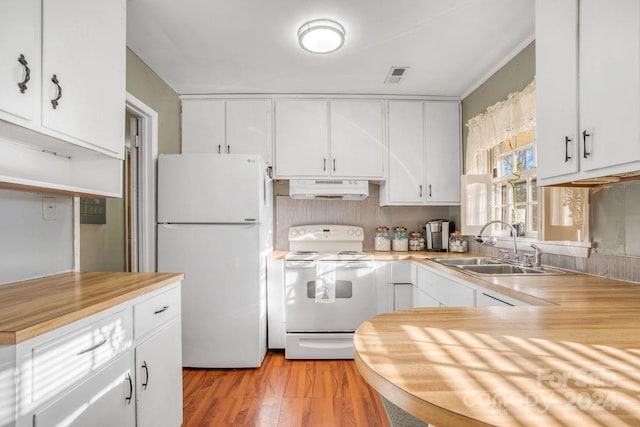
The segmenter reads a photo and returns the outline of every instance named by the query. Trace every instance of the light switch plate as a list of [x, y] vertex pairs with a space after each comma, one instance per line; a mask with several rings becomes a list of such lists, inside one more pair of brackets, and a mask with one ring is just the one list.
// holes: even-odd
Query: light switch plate
[[43, 220], [47, 221], [51, 221], [56, 220], [56, 197], [51, 197], [43, 196]]

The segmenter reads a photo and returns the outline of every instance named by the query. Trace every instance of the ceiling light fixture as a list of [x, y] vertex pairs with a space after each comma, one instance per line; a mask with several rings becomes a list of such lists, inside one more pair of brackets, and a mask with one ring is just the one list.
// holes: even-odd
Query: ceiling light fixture
[[305, 23], [300, 28], [298, 32], [298, 38], [300, 46], [304, 49], [312, 53], [318, 53], [323, 54], [333, 52], [340, 48], [345, 42], [345, 28], [337, 22], [329, 19], [317, 19]]

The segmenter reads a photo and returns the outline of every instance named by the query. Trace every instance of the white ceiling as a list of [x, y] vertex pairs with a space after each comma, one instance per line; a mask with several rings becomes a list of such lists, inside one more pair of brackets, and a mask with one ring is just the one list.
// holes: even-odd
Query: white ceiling
[[[179, 94], [224, 93], [321, 93], [431, 95], [462, 96], [467, 94], [533, 39], [534, 29], [534, 0], [133, 0], [128, 0], [127, 45]], [[297, 40], [297, 30], [306, 20], [328, 17], [339, 22], [346, 28], [346, 43], [339, 51], [324, 55], [312, 54], [300, 49]], [[411, 66], [401, 84], [390, 85], [383, 82], [391, 66]]]

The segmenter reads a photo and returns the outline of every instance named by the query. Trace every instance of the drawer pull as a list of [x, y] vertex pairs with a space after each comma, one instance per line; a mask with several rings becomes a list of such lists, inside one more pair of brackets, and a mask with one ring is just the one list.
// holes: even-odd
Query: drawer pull
[[159, 314], [168, 310], [169, 309], [169, 305], [166, 305], [161, 308], [161, 309], [154, 311], [154, 314]]
[[133, 384], [131, 376], [128, 372], [126, 375], [126, 380], [128, 381], [129, 385], [129, 394], [125, 399], [125, 400], [127, 403], [128, 406], [129, 404], [130, 406], [133, 395]]
[[107, 338], [103, 338], [100, 342], [92, 346], [77, 353], [77, 357], [81, 355], [92, 351], [95, 350], [103, 345], [107, 342]]
[[142, 367], [145, 371], [145, 382], [141, 384], [144, 391], [147, 388], [149, 380], [149, 372], [148, 367], [146, 361], [144, 361], [142, 365]]

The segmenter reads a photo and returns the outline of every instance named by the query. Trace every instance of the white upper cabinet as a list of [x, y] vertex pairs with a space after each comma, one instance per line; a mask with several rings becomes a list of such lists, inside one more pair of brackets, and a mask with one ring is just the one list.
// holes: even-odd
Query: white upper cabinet
[[582, 151], [581, 168], [584, 172], [640, 161], [640, 4], [637, 0], [627, 0], [612, 2], [593, 0], [581, 0], [579, 10], [579, 51], [580, 129], [582, 141], [581, 145]]
[[276, 176], [281, 178], [298, 177], [324, 177], [366, 179], [384, 179], [384, 123], [383, 102], [379, 100], [356, 100], [288, 99], [276, 101], [275, 114], [275, 130]]
[[604, 176], [635, 171], [640, 169], [640, 48], [640, 3], [633, 0], [624, 0], [611, 3], [597, 0], [577, 0], [562, 2], [550, 0], [536, 0], [536, 45], [537, 123], [536, 136], [538, 159], [538, 178], [541, 185], [559, 184], [584, 179], [593, 179]]
[[260, 99], [258, 100], [228, 100], [226, 103], [226, 152], [236, 154], [260, 154], [267, 163], [271, 164], [272, 151], [271, 136], [272, 130], [271, 101], [267, 99]]
[[424, 148], [423, 103], [419, 101], [389, 101], [388, 105], [389, 159], [389, 171], [387, 180], [381, 187], [381, 204], [424, 204]]
[[40, 92], [40, 64], [38, 43], [40, 10], [37, 0], [2, 0], [0, 4], [0, 113], [4, 112], [24, 120], [33, 120], [34, 104]]
[[271, 165], [272, 151], [272, 124], [271, 99], [213, 99], [193, 98], [182, 100], [182, 153], [259, 154], [267, 163]]
[[331, 163], [331, 175], [343, 177], [378, 179], [384, 178], [383, 101], [357, 101], [346, 100], [342, 101], [330, 101], [330, 118], [331, 136], [330, 141]]
[[398, 100], [388, 102], [389, 170], [387, 181], [381, 185], [380, 205], [455, 205], [460, 203], [461, 148], [460, 105], [458, 101], [428, 101]]
[[276, 177], [318, 177], [329, 176], [330, 165], [328, 141], [328, 101], [313, 99], [297, 99], [293, 100], [275, 100], [275, 171]]
[[125, 22], [126, 6], [123, 0], [105, 2], [101, 0], [43, 0], [42, 9], [42, 126], [103, 150], [116, 157], [123, 158], [124, 148], [125, 71]]
[[122, 193], [122, 161], [124, 157], [126, 48], [125, 41], [126, 0], [99, 1], [47, 0], [1, 0], [0, 5], [0, 182], [17, 189], [51, 191], [73, 195], [120, 197]]
[[193, 99], [191, 100], [182, 100], [182, 153], [217, 153], [222, 154], [226, 149], [225, 122], [225, 100], [199, 99]]
[[536, 139], [538, 160], [537, 165], [537, 174], [539, 179], [561, 176], [577, 172], [579, 164], [578, 143], [578, 118], [577, 69], [578, 65], [577, 54], [577, 0], [561, 1], [537, 0], [535, 5], [536, 43], [536, 114], [537, 118]]
[[425, 195], [427, 204], [436, 204], [451, 205], [460, 203], [461, 150], [460, 104], [456, 102], [442, 101], [427, 101], [425, 105], [425, 123], [426, 157], [425, 165], [426, 181]]

